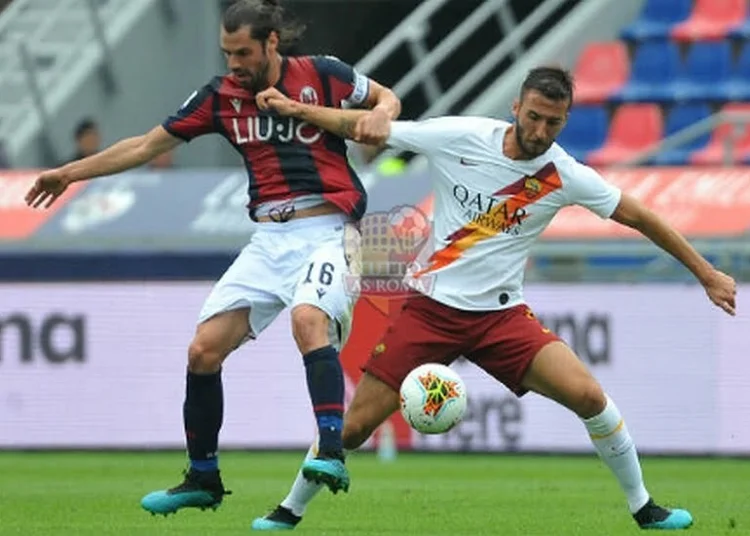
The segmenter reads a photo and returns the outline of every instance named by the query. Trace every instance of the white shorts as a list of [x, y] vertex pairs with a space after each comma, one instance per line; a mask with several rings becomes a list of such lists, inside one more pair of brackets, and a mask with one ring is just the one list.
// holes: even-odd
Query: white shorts
[[291, 220], [284, 223], [260, 222], [250, 241], [212, 289], [199, 315], [199, 324], [222, 312], [250, 307], [250, 339], [259, 336], [285, 307], [302, 304], [313, 305], [324, 311], [332, 321], [329, 336], [332, 344], [340, 348], [350, 333], [353, 306], [358, 296], [350, 290], [358, 288], [351, 280], [359, 274], [359, 233], [343, 213]]

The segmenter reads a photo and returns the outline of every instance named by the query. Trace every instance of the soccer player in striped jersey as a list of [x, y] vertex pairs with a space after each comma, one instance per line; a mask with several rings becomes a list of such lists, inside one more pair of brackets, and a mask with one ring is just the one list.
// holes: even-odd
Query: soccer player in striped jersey
[[292, 330], [306, 369], [308, 388], [320, 435], [320, 447], [316, 455], [306, 460], [299, 477], [327, 485], [334, 492], [349, 489], [349, 477], [342, 452], [342, 422], [344, 398], [344, 379], [338, 353], [350, 329], [353, 294], [345, 289], [345, 277], [357, 263], [357, 222], [366, 211], [366, 192], [347, 160], [345, 138], [303, 121], [258, 108], [255, 96], [270, 87], [299, 102], [337, 108], [346, 104], [369, 109], [356, 126], [363, 141], [379, 139], [400, 111], [400, 101], [392, 92], [332, 56], [287, 57], [280, 52], [301, 34], [301, 27], [288, 21], [278, 0], [238, 0], [227, 9], [222, 20], [221, 45], [230, 73], [216, 77], [193, 93], [176, 113], [146, 134], [122, 140], [102, 152], [41, 174], [27, 195], [28, 205], [49, 207], [71, 183], [132, 169], [198, 136], [216, 133], [225, 138], [241, 157], [248, 174], [249, 216], [258, 223], [256, 233], [211, 291], [200, 313], [196, 334], [189, 346], [186, 386], [183, 414], [190, 468], [182, 484], [148, 494], [141, 500], [144, 510], [165, 515], [186, 507], [217, 508], [226, 492], [219, 473], [218, 437], [223, 417], [222, 364], [233, 350], [262, 333], [284, 308], [291, 307]]

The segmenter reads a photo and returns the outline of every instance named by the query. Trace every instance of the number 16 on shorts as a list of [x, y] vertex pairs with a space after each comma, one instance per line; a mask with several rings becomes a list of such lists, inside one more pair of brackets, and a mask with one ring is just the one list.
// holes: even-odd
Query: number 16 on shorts
[[312, 284], [318, 287], [316, 291], [320, 300], [328, 291], [334, 279], [335, 267], [332, 263], [328, 262], [317, 263], [312, 261], [308, 266], [305, 278], [302, 283], [305, 284]]

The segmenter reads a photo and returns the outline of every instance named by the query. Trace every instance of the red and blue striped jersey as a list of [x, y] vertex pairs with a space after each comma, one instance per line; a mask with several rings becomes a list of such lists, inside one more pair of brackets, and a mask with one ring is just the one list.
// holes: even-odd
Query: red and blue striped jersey
[[[170, 134], [186, 141], [205, 134], [218, 133], [228, 140], [242, 157], [248, 174], [249, 211], [252, 219], [258, 205], [271, 201], [289, 200], [303, 195], [318, 194], [354, 219], [360, 219], [366, 210], [367, 197], [363, 185], [348, 161], [344, 139], [296, 118], [281, 117], [276, 112], [262, 111], [257, 108], [254, 94], [241, 86], [233, 76], [228, 75], [215, 78], [190, 96], [178, 111], [164, 121], [163, 126]], [[302, 102], [340, 108], [345, 101], [356, 105], [364, 102], [368, 96], [369, 80], [341, 61], [329, 56], [283, 57], [280, 81], [274, 86], [288, 97]]]

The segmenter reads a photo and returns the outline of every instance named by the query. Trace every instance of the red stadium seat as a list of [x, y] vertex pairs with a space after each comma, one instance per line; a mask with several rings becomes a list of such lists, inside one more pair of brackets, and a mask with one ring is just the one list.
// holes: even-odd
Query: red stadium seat
[[602, 148], [589, 154], [587, 158], [587, 163], [593, 166], [603, 166], [617, 164], [629, 159], [646, 150], [660, 141], [663, 136], [663, 119], [660, 107], [655, 104], [624, 104], [616, 110], [612, 120], [606, 142]]
[[747, 0], [696, 0], [696, 4], [689, 18], [672, 29], [671, 37], [678, 41], [719, 40], [728, 36], [729, 32], [742, 23], [747, 13]]
[[587, 46], [578, 59], [574, 72], [576, 83], [575, 102], [581, 104], [599, 104], [605, 101], [625, 84], [629, 75], [629, 64], [628, 55], [625, 44], [621, 42], [606, 42], [602, 43], [593, 43]]
[[[750, 154], [750, 125], [746, 124], [736, 127], [734, 125], [726, 123], [719, 126], [714, 130], [708, 143], [704, 148], [693, 153], [690, 158], [691, 164], [714, 165], [720, 165], [724, 163], [725, 144], [728, 138], [735, 135], [732, 131], [736, 128], [742, 129], [736, 136], [731, 158], [732, 164], [741, 164]], [[734, 103], [723, 106], [722, 111], [733, 112], [731, 111], [750, 113], [750, 104], [746, 103]]]

